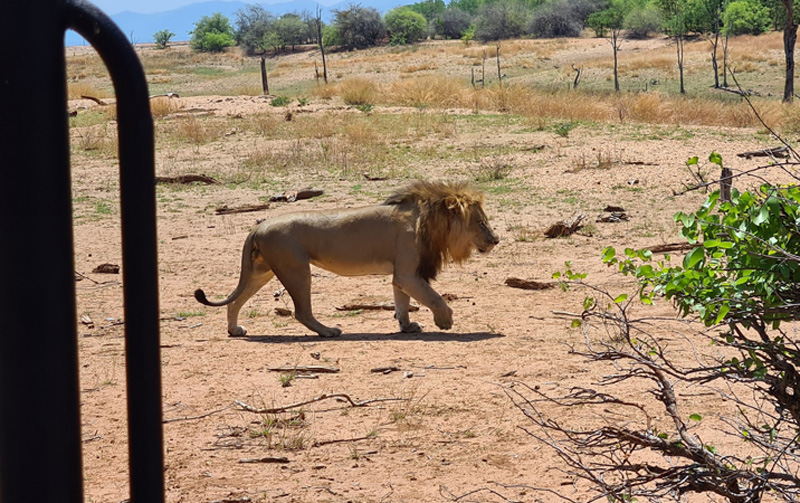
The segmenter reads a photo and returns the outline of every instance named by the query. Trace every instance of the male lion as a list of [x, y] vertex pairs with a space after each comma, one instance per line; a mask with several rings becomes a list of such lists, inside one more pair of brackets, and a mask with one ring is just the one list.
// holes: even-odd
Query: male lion
[[474, 249], [486, 254], [500, 241], [489, 224], [482, 206], [483, 194], [462, 183], [428, 182], [418, 181], [397, 192], [380, 205], [349, 209], [299, 212], [288, 214], [261, 222], [252, 229], [245, 241], [242, 254], [241, 274], [238, 285], [228, 298], [219, 302], [210, 302], [201, 288], [195, 291], [195, 299], [208, 306], [228, 306], [227, 319], [229, 336], [244, 336], [247, 330], [237, 324], [238, 315], [244, 303], [276, 275], [294, 301], [296, 319], [323, 338], [341, 335], [340, 329], [323, 325], [312, 315], [310, 264], [344, 276], [392, 274], [396, 317], [403, 332], [419, 332], [420, 325], [409, 320], [409, 304], [411, 296], [432, 310], [435, 323], [441, 330], [452, 327], [452, 310], [443, 299], [429, 284], [450, 259], [458, 263], [467, 259]]

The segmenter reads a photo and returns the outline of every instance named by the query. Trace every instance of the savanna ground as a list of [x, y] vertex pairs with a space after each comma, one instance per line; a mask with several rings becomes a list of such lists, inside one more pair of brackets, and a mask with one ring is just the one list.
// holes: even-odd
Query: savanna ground
[[[687, 97], [678, 97], [673, 45], [666, 39], [624, 43], [621, 58], [622, 94], [611, 94], [611, 48], [604, 39], [511, 41], [501, 44], [502, 87], [496, 81], [495, 47], [436, 41], [412, 47], [328, 54], [330, 84], [324, 86], [313, 79], [318, 54], [311, 50], [267, 59], [272, 96], [261, 96], [258, 62], [232, 51], [219, 55], [194, 55], [183, 45], [163, 51], [138, 47], [153, 93], [176, 92], [181, 98], [153, 98], [158, 176], [206, 174], [220, 183], [157, 185], [166, 487], [168, 502], [257, 501], [309, 502], [556, 501], [556, 493], [581, 501], [588, 493], [585, 485], [574, 485], [555, 454], [524, 431], [532, 425], [505, 392], [522, 383], [549, 393], [591, 384], [611, 369], [568, 352], [585, 344], [582, 332], [569, 324], [586, 291], [520, 290], [503, 285], [508, 276], [545, 282], [568, 261], [594, 283], [621, 294], [631, 287], [599, 262], [603, 247], [644, 247], [679, 241], [671, 215], [677, 210], [695, 210], [706, 196], [701, 190], [674, 195], [697, 181], [684, 162], [697, 154], [709, 180], [718, 172], [702, 162], [714, 150], [734, 172], [757, 167], [760, 161], [738, 158], [735, 153], [777, 145], [738, 96], [708, 89], [712, 81], [707, 42], [697, 41], [687, 46]], [[427, 328], [422, 334], [399, 334], [390, 311], [337, 311], [342, 304], [392, 302], [389, 277], [342, 278], [314, 269], [312, 298], [318, 319], [344, 329], [340, 339], [321, 339], [275, 309], [293, 307], [275, 279], [250, 301], [241, 314], [249, 336], [227, 338], [224, 308], [205, 308], [191, 294], [199, 286], [213, 299], [229, 294], [237, 283], [242, 241], [255, 220], [300, 209], [322, 209], [378, 203], [399, 186], [415, 179], [469, 179], [486, 192], [486, 210], [502, 241], [490, 254], [444, 270], [434, 287], [450, 295], [456, 319], [451, 331], [437, 331], [426, 307], [411, 316]], [[121, 277], [90, 272], [101, 263], [121, 264], [114, 109], [79, 97], [87, 94], [113, 103], [113, 92], [103, 67], [89, 48], [67, 48], [72, 145], [76, 265], [79, 314], [94, 324], [79, 324], [86, 499], [90, 502], [119, 502], [128, 497]], [[752, 99], [764, 118], [792, 141], [797, 124], [797, 108], [780, 106], [783, 66], [780, 34], [731, 40], [731, 59], [741, 86], [761, 94]], [[290, 203], [273, 202], [265, 211], [218, 216], [216, 208], [266, 203], [271, 195], [306, 187], [324, 189], [322, 197]], [[725, 402], [703, 389], [679, 389], [685, 415], [729, 413]], [[361, 408], [330, 398], [283, 413], [252, 413], [234, 405], [235, 399], [255, 407], [279, 407], [336, 392], [370, 404]], [[567, 238], [547, 239], [541, 233], [550, 224], [579, 212], [587, 216], [583, 229]], [[740, 447], [736, 439], [719, 434], [710, 418], [694, 430], [720, 449]], [[666, 419], [642, 385], [627, 384], [626, 397], [645, 404], [657, 423]], [[307, 376], [268, 369], [296, 365], [336, 366], [340, 372]], [[651, 328], [673, 347], [679, 361], [688, 351], [667, 323]], [[597, 424], [601, 419], [579, 408], [558, 419], [574, 427]], [[622, 206], [630, 220], [614, 223], [596, 222], [607, 205]], [[471, 70], [480, 74], [486, 50], [486, 88], [470, 86]], [[572, 64], [584, 69], [580, 88], [570, 91]], [[671, 307], [662, 301], [651, 312], [671, 317]], [[266, 457], [286, 458], [285, 463], [242, 463]], [[613, 343], [614, 331], [591, 336]], [[754, 186], [758, 180], [742, 178], [737, 187]], [[371, 372], [378, 367], [397, 367], [392, 373]]]

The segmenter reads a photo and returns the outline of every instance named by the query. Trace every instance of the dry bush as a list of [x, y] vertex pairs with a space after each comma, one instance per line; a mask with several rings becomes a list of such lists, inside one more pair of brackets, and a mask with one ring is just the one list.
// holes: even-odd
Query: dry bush
[[332, 98], [338, 94], [338, 86], [333, 84], [323, 84], [316, 87], [313, 92], [313, 95], [318, 98], [328, 100]]
[[104, 90], [98, 88], [86, 82], [72, 82], [68, 84], [68, 99], [72, 100], [81, 99], [81, 96], [90, 96], [101, 99], [111, 97], [111, 94]]
[[165, 96], [157, 97], [150, 100], [150, 106], [152, 115], [157, 118], [161, 118], [169, 115], [179, 110], [181, 106], [176, 100]]
[[344, 128], [345, 135], [351, 144], [366, 147], [370, 147], [380, 143], [380, 136], [373, 124], [366, 121], [361, 117], [351, 118], [346, 124]]
[[445, 108], [466, 105], [466, 96], [469, 91], [465, 85], [460, 83], [455, 79], [442, 76], [427, 76], [413, 79], [407, 79], [391, 83], [383, 94], [389, 103], [402, 105], [404, 106]]
[[617, 111], [619, 117], [637, 122], [650, 123], [656, 123], [664, 119], [664, 111], [662, 107], [662, 103], [664, 96], [659, 93], [653, 92], [654, 93], [631, 94], [627, 93], [616, 96], [614, 106]]
[[214, 140], [219, 136], [219, 128], [217, 125], [194, 116], [190, 115], [179, 119], [176, 123], [176, 134], [181, 140], [198, 145], [204, 144]]
[[378, 94], [378, 90], [376, 84], [367, 79], [359, 77], [354, 77], [345, 80], [338, 85], [338, 94], [347, 105], [361, 105], [374, 104]]

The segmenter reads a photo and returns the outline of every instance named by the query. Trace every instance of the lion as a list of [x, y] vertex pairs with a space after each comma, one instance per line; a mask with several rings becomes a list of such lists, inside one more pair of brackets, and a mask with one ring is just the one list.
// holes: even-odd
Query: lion
[[439, 182], [417, 181], [391, 195], [382, 204], [348, 209], [295, 212], [263, 221], [252, 228], [243, 245], [240, 279], [236, 288], [224, 301], [210, 302], [202, 289], [195, 290], [195, 299], [207, 306], [227, 306], [227, 330], [231, 337], [247, 335], [246, 329], [238, 324], [238, 315], [245, 302], [276, 275], [293, 300], [296, 319], [319, 336], [332, 337], [341, 335], [340, 328], [324, 326], [312, 314], [310, 264], [342, 276], [392, 275], [396, 319], [402, 332], [420, 332], [422, 327], [409, 319], [409, 304], [412, 297], [431, 310], [437, 327], [446, 330], [452, 328], [452, 310], [430, 284], [449, 261], [462, 264], [476, 250], [484, 255], [500, 242], [484, 214], [482, 193], [463, 182]]

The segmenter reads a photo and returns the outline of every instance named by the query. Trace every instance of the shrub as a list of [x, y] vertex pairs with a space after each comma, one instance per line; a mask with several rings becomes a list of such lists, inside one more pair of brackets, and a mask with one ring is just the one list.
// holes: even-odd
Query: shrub
[[168, 30], [160, 30], [153, 35], [156, 49], [166, 49], [171, 38], [176, 34]]
[[195, 27], [191, 34], [190, 46], [194, 50], [201, 52], [220, 52], [226, 47], [235, 45], [235, 33], [230, 23], [229, 19], [220, 13], [216, 13], [211, 16], [205, 16], [195, 23]]
[[378, 11], [374, 8], [365, 8], [354, 4], [344, 10], [335, 10], [335, 25], [342, 45], [348, 49], [363, 49], [377, 44], [386, 34], [386, 29]]
[[731, 35], [751, 34], [756, 35], [763, 33], [770, 27], [770, 18], [769, 9], [763, 5], [753, 0], [736, 0], [728, 4], [723, 15], [723, 23], [726, 28], [730, 30]]
[[544, 5], [535, 12], [531, 21], [527, 29], [528, 33], [543, 38], [570, 37], [575, 37], [579, 36], [583, 26], [582, 22], [577, 17], [567, 0], [557, 0], [549, 4]]
[[258, 54], [264, 51], [263, 39], [267, 33], [271, 28], [271, 25], [274, 21], [274, 16], [267, 11], [261, 5], [248, 5], [236, 12], [236, 30], [235, 39], [246, 55], [251, 56]]
[[423, 15], [404, 7], [400, 7], [387, 12], [384, 21], [392, 45], [401, 45], [414, 43], [426, 37], [427, 21]]
[[634, 7], [626, 16], [624, 20], [624, 27], [628, 30], [627, 37], [634, 39], [642, 39], [646, 38], [652, 34], [659, 32], [663, 23], [663, 18], [661, 12], [655, 5], [649, 3], [641, 7]]
[[468, 30], [472, 22], [472, 18], [470, 14], [457, 8], [451, 7], [441, 13], [434, 21], [434, 32], [436, 35], [446, 39], [458, 39], [462, 37], [464, 33]]
[[475, 22], [474, 37], [482, 41], [500, 40], [512, 38], [518, 38], [524, 34], [529, 21], [529, 10], [519, 0], [501, 0], [495, 3], [486, 4], [481, 8]]

